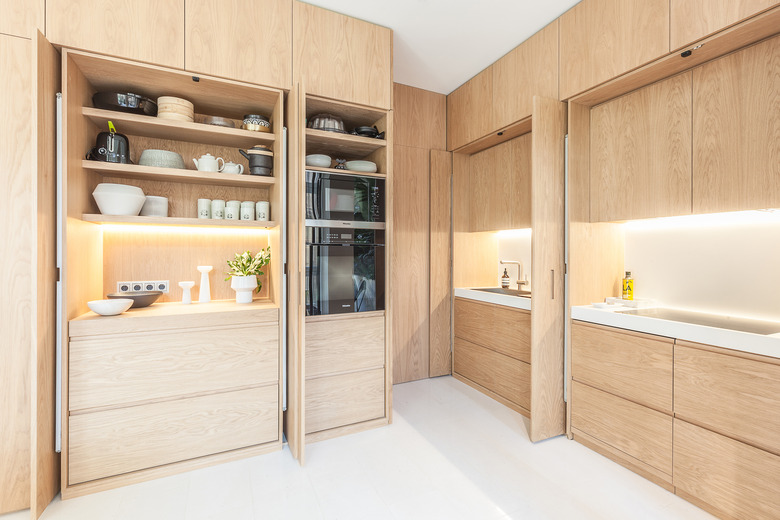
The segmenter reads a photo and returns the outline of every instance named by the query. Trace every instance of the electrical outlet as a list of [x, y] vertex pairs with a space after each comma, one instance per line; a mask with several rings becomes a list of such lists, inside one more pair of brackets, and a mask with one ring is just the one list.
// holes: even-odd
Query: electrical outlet
[[156, 285], [154, 290], [158, 290], [163, 292], [163, 294], [168, 294], [170, 284], [168, 280], [163, 280], [159, 281], [152, 282]]
[[169, 291], [170, 284], [168, 280], [160, 280], [158, 281], [123, 281], [117, 283], [117, 292], [121, 293], [133, 291], [150, 291], [157, 290], [161, 291], [166, 295]]
[[117, 291], [118, 293], [122, 293], [132, 291], [133, 282], [127, 281], [119, 281], [121, 282], [117, 282]]
[[143, 291], [144, 289], [144, 282], [134, 281], [135, 282], [131, 282], [132, 286], [131, 290], [134, 291]]
[[152, 291], [156, 290], [156, 282], [152, 281], [143, 281], [145, 282], [140, 282], [143, 286], [142, 290], [145, 291]]

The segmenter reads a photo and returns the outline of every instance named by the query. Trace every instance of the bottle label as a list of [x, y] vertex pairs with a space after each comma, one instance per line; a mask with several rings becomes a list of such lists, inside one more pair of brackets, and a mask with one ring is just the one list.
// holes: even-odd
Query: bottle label
[[628, 300], [633, 300], [633, 279], [623, 279], [623, 299]]

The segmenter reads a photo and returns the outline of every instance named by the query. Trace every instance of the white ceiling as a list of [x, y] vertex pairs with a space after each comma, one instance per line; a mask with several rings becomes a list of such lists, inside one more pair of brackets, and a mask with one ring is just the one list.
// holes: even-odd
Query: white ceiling
[[304, 0], [309, 3], [390, 28], [394, 31], [394, 81], [400, 83], [444, 94], [448, 94], [462, 84], [552, 21], [580, 0], [312, 0]]

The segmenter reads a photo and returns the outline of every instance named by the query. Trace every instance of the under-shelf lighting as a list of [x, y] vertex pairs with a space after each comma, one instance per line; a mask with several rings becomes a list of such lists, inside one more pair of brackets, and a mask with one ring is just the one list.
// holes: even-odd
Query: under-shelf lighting
[[240, 227], [212, 227], [207, 225], [201, 226], [179, 226], [157, 225], [117, 224], [100, 224], [103, 232], [118, 233], [161, 234], [172, 234], [196, 236], [212, 235], [225, 236], [257, 236], [268, 237], [268, 229], [262, 228]]
[[780, 209], [767, 209], [763, 210], [756, 210], [720, 213], [667, 217], [628, 221], [623, 224], [627, 230], [687, 229], [697, 228], [728, 227], [746, 226], [766, 224], [780, 224]]

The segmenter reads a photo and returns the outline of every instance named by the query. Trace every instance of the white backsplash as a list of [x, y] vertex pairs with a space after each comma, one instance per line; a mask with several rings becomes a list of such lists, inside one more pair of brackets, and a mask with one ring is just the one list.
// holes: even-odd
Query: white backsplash
[[[524, 229], [522, 230], [511, 230], [498, 232], [498, 258], [502, 260], [515, 260], [523, 262], [523, 271], [529, 281], [529, 285], [523, 287], [523, 290], [530, 290], [531, 280], [531, 229]], [[517, 265], [503, 265], [497, 264], [497, 271], [496, 286], [500, 286], [501, 278], [502, 277], [505, 267], [511, 279], [510, 288], [516, 289], [517, 273]]]
[[635, 281], [634, 296], [638, 298], [651, 298], [668, 307], [769, 320], [780, 320], [780, 214], [775, 217], [745, 222], [724, 220], [723, 224], [698, 226], [690, 225], [685, 220], [682, 225], [657, 228], [625, 225], [625, 269], [630, 270]]

